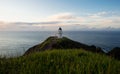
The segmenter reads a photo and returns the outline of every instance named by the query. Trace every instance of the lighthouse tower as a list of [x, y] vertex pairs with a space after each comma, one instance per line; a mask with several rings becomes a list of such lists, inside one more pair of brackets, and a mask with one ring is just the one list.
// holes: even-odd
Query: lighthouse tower
[[58, 32], [58, 38], [62, 38], [62, 33], [63, 35], [62, 29], [63, 28], [59, 27]]

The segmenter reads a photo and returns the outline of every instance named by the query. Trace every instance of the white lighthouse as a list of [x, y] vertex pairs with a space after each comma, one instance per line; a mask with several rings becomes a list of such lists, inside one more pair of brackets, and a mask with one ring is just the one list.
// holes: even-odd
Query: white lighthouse
[[62, 29], [63, 28], [59, 27], [58, 32], [58, 38], [62, 38], [62, 33], [63, 35]]

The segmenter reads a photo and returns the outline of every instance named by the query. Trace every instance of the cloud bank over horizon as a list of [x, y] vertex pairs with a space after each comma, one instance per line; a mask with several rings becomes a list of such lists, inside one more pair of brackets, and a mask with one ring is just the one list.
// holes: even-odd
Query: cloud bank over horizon
[[120, 16], [117, 15], [112, 12], [108, 12], [102, 11], [104, 12], [100, 12], [92, 14], [87, 14], [83, 16], [79, 16], [73, 13], [68, 13], [70, 12], [65, 13], [61, 13], [49, 16], [49, 17], [42, 19], [42, 21], [38, 22], [9, 22], [1, 21], [0, 24], [0, 30], [3, 31], [48, 31], [46, 30], [50, 31], [48, 30], [52, 31], [57, 30], [58, 27], [63, 27], [65, 31], [66, 30], [73, 30], [77, 31], [81, 30], [79, 31], [83, 30], [81, 31], [93, 30], [91, 31], [96, 30], [119, 30], [120, 28]]

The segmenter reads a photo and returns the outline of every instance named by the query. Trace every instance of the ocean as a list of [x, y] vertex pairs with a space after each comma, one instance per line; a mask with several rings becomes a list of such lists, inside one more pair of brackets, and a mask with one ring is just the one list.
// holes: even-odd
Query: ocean
[[[16, 32], [1, 31], [0, 34], [0, 55], [3, 56], [18, 56], [23, 55], [25, 51], [26, 51], [31, 47], [42, 42], [47, 38], [50, 36], [52, 36], [56, 35], [57, 32], [53, 31], [22, 31]], [[120, 31], [65, 31], [64, 33], [63, 31], [63, 36], [67, 37], [75, 41], [76, 41], [86, 44], [90, 45], [94, 45], [98, 47], [101, 47], [103, 49], [107, 52], [111, 50], [112, 48], [116, 47], [120, 47]]]

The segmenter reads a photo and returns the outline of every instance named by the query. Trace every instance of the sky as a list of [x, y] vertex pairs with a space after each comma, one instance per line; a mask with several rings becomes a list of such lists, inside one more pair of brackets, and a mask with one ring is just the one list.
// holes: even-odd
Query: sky
[[101, 30], [120, 30], [120, 0], [0, 0], [0, 31], [36, 31], [57, 30], [59, 26], [60, 28], [61, 26], [64, 30], [77, 31], [82, 30], [86, 31]]

